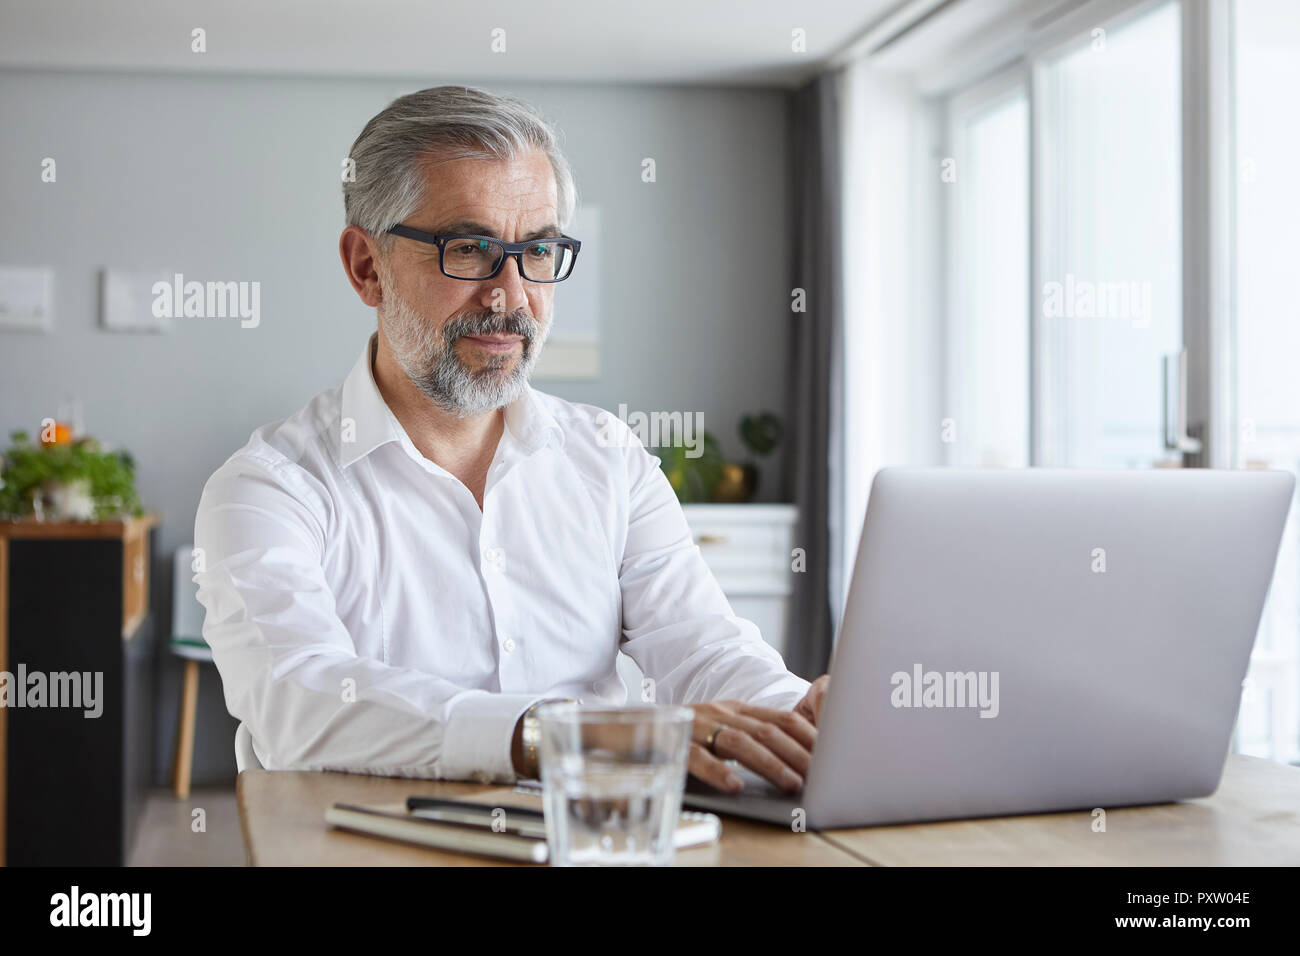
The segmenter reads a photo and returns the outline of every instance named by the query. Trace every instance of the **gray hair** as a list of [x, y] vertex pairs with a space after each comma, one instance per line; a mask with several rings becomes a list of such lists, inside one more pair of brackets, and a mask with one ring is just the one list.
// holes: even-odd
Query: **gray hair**
[[570, 165], [560, 149], [557, 130], [529, 102], [467, 86], [438, 86], [399, 97], [367, 123], [348, 154], [355, 164], [355, 180], [342, 184], [347, 223], [361, 227], [375, 238], [382, 252], [387, 252], [394, 237], [386, 231], [412, 214], [424, 202], [424, 172], [438, 164], [464, 159], [512, 160], [532, 148], [542, 149], [550, 161], [557, 185], [558, 225], [565, 230], [571, 221], [576, 204], [576, 189]]

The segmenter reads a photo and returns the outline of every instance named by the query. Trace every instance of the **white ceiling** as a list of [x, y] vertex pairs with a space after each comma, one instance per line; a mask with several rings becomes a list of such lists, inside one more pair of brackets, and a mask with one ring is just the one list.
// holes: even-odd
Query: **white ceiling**
[[[227, 0], [219, 3], [194, 0], [0, 0], [0, 66], [93, 70], [209, 71], [325, 75], [457, 77], [470, 81], [552, 81], [794, 86], [815, 73], [825, 61], [906, 3], [901, 0], [509, 0], [469, 3], [446, 0]], [[206, 31], [207, 53], [191, 53], [191, 31], [198, 26]], [[490, 51], [491, 30], [506, 29], [506, 53]], [[806, 30], [807, 53], [791, 52], [792, 29]]]

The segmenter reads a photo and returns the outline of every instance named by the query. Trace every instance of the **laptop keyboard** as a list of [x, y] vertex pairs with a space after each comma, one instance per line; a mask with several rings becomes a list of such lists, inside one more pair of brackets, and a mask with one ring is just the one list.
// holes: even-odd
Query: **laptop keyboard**
[[717, 788], [693, 776], [688, 777], [686, 788], [688, 792], [712, 796], [735, 797], [741, 796], [750, 797], [771, 797], [787, 799], [795, 795], [786, 791], [745, 767], [734, 764], [730, 767], [743, 781], [744, 789], [735, 793]]

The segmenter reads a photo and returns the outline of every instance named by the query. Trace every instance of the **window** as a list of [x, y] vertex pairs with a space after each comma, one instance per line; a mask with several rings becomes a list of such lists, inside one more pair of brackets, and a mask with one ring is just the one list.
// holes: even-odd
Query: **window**
[[[1300, 468], [1300, 319], [1290, 287], [1300, 256], [1300, 180], [1290, 168], [1300, 151], [1300, 125], [1291, 120], [1300, 79], [1300, 4], [1292, 0], [1087, 0], [1044, 14], [991, 22], [981, 35], [955, 21], [918, 26], [909, 49], [887, 43], [858, 62], [855, 74], [887, 71], [893, 84], [923, 92], [913, 112], [925, 151], [912, 181], [881, 161], [908, 125], [897, 120], [883, 132], [878, 92], [850, 104], [868, 147], [850, 155], [865, 181], [887, 169], [891, 181], [851, 210], [850, 223], [886, 207], [892, 214], [875, 248], [911, 249], [905, 261], [871, 262], [862, 272], [880, 285], [914, 283], [906, 322], [888, 322], [898, 308], [848, 310], [846, 338], [880, 328], [859, 352], [862, 385], [844, 392], [876, 467], [896, 460], [974, 466]], [[1242, 698], [1233, 749], [1300, 765], [1300, 509], [1297, 505], [1288, 520]], [[928, 357], [929, 390], [884, 390], [887, 383], [911, 362], [919, 349]], [[927, 447], [885, 442], [903, 428], [931, 443]], [[917, 193], [906, 218], [894, 209], [910, 189]], [[1169, 384], [1185, 388], [1185, 416], [1172, 414], [1179, 394]], [[1167, 384], [1165, 370], [1182, 364], [1186, 378]], [[852, 305], [855, 284], [867, 281], [851, 272], [845, 292]], [[892, 332], [925, 326], [935, 339]], [[873, 468], [845, 472], [865, 486]], [[894, 287], [890, 306], [906, 300]]]
[[[1300, 376], [1296, 372], [1300, 345], [1300, 328], [1292, 285], [1300, 253], [1296, 214], [1300, 207], [1300, 184], [1292, 167], [1300, 151], [1300, 127], [1293, 121], [1295, 91], [1300, 89], [1300, 6], [1292, 0], [1251, 0], [1234, 4], [1234, 91], [1236, 255], [1235, 364], [1236, 412], [1235, 465], [1300, 470]], [[1247, 754], [1294, 762], [1300, 759], [1300, 533], [1294, 507], [1284, 536], [1246, 687], [1238, 727], [1238, 748]]]
[[1035, 315], [1039, 330], [1038, 465], [1145, 468], [1164, 458], [1162, 361], [1182, 347], [1180, 26], [1178, 4], [1167, 3], [1128, 23], [1092, 30], [1061, 55], [1038, 65], [1035, 120], [1040, 145], [1038, 263]]
[[1010, 89], [958, 98], [950, 104], [950, 139], [954, 154], [943, 161], [942, 181], [950, 192], [951, 282], [949, 286], [948, 390], [942, 436], [948, 464], [979, 466], [1024, 466], [1029, 464], [1029, 416], [1028, 289], [1029, 250], [1028, 105], [1023, 84], [1013, 84]]

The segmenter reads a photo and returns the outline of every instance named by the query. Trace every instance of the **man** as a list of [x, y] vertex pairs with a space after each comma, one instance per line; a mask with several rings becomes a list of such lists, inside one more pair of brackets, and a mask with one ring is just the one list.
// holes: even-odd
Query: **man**
[[574, 266], [581, 244], [562, 235], [576, 205], [572, 175], [551, 127], [526, 103], [465, 87], [440, 87], [402, 97], [369, 121], [351, 150], [356, 176], [343, 186], [348, 224], [339, 239], [343, 267], [362, 302], [378, 311], [378, 326], [342, 387], [324, 392], [291, 418], [262, 427], [207, 481], [196, 517], [196, 582], [207, 613], [204, 632], [222, 676], [228, 709], [249, 728], [261, 763], [271, 769], [316, 768], [406, 776], [503, 780], [537, 773], [535, 749], [524, 745], [524, 729], [545, 699], [621, 704], [627, 697], [615, 664], [621, 647], [653, 682], [655, 702], [694, 705], [690, 773], [724, 790], [742, 787], [726, 761], [735, 760], [790, 791], [803, 785], [827, 677], [811, 684], [788, 671], [751, 622], [736, 617], [704, 563], [664, 473], [624, 423], [592, 406], [570, 403], [530, 388], [529, 376], [550, 331], [555, 288]]

